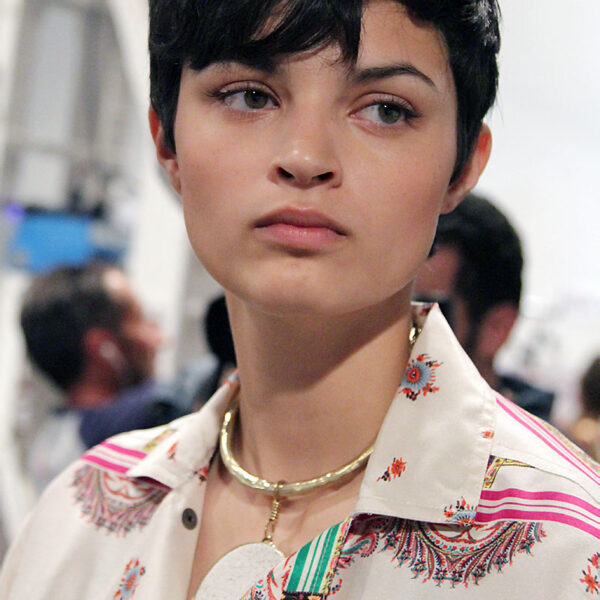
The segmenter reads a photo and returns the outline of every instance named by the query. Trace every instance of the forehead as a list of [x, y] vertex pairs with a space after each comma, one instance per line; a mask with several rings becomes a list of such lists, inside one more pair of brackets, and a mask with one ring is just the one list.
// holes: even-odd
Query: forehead
[[368, 4], [363, 13], [361, 32], [361, 42], [359, 47], [358, 64], [364, 63], [375, 58], [377, 60], [394, 60], [399, 55], [407, 62], [415, 64], [426, 62], [429, 66], [437, 71], [451, 73], [448, 54], [443, 37], [439, 31], [432, 25], [417, 22], [410, 17], [404, 6], [391, 0], [375, 0]]

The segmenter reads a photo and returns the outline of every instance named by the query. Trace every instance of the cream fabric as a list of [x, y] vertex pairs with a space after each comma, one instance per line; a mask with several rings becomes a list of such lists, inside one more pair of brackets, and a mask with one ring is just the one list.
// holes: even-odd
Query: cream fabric
[[[245, 598], [318, 599], [459, 599], [477, 597], [489, 599], [586, 598], [600, 593], [600, 467], [548, 426], [496, 394], [486, 385], [452, 335], [438, 308], [414, 305], [414, 319], [424, 327], [413, 351], [403, 380], [387, 414], [366, 471], [354, 513], [281, 563], [268, 578], [257, 581]], [[234, 378], [221, 388], [202, 410], [158, 429], [121, 434], [86, 453], [50, 485], [6, 559], [0, 581], [0, 597], [21, 600], [104, 600], [134, 597], [139, 600], [185, 600], [196, 541], [209, 462], [214, 453], [222, 416], [238, 385]]]

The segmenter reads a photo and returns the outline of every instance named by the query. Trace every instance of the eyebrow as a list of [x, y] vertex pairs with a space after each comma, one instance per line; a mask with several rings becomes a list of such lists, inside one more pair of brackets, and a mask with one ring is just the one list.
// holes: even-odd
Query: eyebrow
[[[352, 82], [360, 84], [400, 76], [408, 76], [415, 77], [423, 81], [430, 87], [437, 91], [437, 88], [432, 79], [413, 65], [408, 63], [398, 63], [389, 65], [359, 69], [352, 67], [349, 68], [349, 77]], [[281, 70], [281, 66], [278, 62], [271, 59], [262, 57], [257, 59], [241, 58], [220, 61], [215, 63], [226, 69], [236, 64], [271, 75], [277, 74]]]
[[243, 57], [245, 58], [223, 59], [212, 64], [214, 64], [223, 69], [235, 68], [236, 65], [239, 66], [262, 72], [268, 75], [276, 74], [280, 69], [280, 65], [271, 58], [258, 57], [255, 59]]
[[363, 69], [351, 69], [350, 74], [352, 80], [356, 83], [366, 83], [371, 81], [406, 75], [415, 77], [421, 80], [431, 87], [437, 89], [432, 79], [411, 64], [402, 63], [378, 67], [371, 67]]

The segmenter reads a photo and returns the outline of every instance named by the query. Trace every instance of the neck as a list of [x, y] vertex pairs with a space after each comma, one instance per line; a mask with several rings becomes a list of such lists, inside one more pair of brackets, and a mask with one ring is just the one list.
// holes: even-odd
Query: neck
[[273, 481], [294, 481], [308, 479], [337, 468], [356, 457], [373, 442], [403, 374], [409, 354], [408, 333], [411, 325], [409, 297], [393, 297], [386, 305], [339, 317], [290, 319], [268, 315], [252, 309], [234, 297], [228, 298], [241, 382], [239, 429], [234, 450], [241, 465], [251, 472]]

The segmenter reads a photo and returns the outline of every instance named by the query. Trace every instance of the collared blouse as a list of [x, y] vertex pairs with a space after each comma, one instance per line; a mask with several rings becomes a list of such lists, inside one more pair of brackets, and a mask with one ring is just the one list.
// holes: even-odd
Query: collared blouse
[[[429, 599], [586, 598], [600, 595], [600, 466], [546, 423], [530, 415], [489, 388], [459, 345], [437, 307], [414, 305], [412, 318], [423, 329], [413, 348], [404, 377], [390, 405], [366, 469], [354, 511], [344, 522], [333, 525], [258, 581], [250, 582], [244, 600], [348, 600]], [[0, 597], [18, 600], [120, 600], [186, 600], [210, 463], [216, 448], [222, 417], [239, 385], [235, 378], [228, 381], [202, 410], [163, 427], [118, 435], [87, 452], [51, 484], [6, 558], [0, 578]]]

